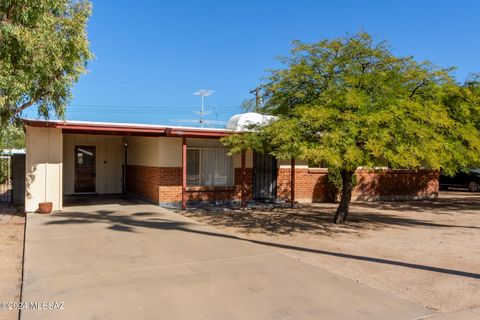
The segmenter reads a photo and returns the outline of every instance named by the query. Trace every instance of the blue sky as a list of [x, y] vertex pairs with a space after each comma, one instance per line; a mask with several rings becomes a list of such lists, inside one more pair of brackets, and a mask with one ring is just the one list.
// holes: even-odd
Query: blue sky
[[[373, 1], [310, 1], [304, 0], [278, 1], [165, 1], [98, 1], [94, 1], [88, 31], [91, 48], [96, 57], [88, 66], [89, 71], [73, 89], [74, 98], [67, 110], [67, 119], [74, 120], [151, 123], [183, 125], [171, 119], [198, 119], [194, 112], [200, 110], [200, 99], [191, 93], [199, 89], [212, 89], [217, 91], [205, 100], [207, 109], [214, 112], [206, 118], [223, 120], [240, 111], [240, 103], [251, 96], [249, 92], [266, 76], [268, 69], [282, 67], [275, 58], [288, 54], [293, 39], [309, 42], [352, 34], [362, 30], [378, 35], [378, 39], [388, 40], [397, 55], [412, 55], [419, 60], [429, 60], [442, 67], [457, 66], [456, 75], [460, 81], [471, 72], [480, 72], [480, 1], [426, 1]], [[32, 108], [26, 115], [34, 118], [37, 112]]]

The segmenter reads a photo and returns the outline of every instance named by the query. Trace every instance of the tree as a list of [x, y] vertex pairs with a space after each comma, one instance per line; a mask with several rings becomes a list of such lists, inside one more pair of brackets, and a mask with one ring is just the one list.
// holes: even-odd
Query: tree
[[20, 116], [23, 110], [36, 104], [40, 115], [48, 118], [52, 112], [59, 117], [63, 117], [66, 105], [71, 97], [71, 87], [86, 70], [86, 64], [92, 57], [87, 39], [86, 24], [91, 12], [90, 2], [86, 0], [1, 0], [0, 5], [0, 114], [2, 127]]
[[290, 56], [283, 59], [288, 68], [273, 71], [263, 86], [264, 112], [276, 115], [279, 119], [268, 125], [257, 127], [251, 132], [231, 136], [225, 140], [225, 145], [232, 147], [232, 154], [246, 149], [265, 150], [280, 159], [299, 157], [312, 161], [326, 163], [331, 169], [339, 171], [342, 179], [341, 199], [334, 218], [334, 223], [344, 223], [348, 216], [355, 171], [359, 166], [419, 169], [426, 168], [452, 173], [479, 162], [480, 151], [478, 82], [472, 81], [462, 86], [456, 83], [451, 74], [451, 69], [441, 69], [428, 62], [417, 63], [412, 57], [398, 57], [393, 54], [386, 42], [377, 42], [367, 33], [360, 33], [353, 36], [307, 44], [296, 42]]
[[25, 135], [22, 127], [11, 124], [7, 124], [0, 132], [0, 152], [4, 149], [21, 149], [25, 148]]

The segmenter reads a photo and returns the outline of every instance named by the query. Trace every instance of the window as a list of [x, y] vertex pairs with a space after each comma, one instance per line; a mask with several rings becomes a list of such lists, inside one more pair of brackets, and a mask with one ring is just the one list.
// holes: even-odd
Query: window
[[77, 149], [77, 163], [78, 165], [87, 166], [92, 166], [93, 164], [94, 159], [94, 155], [87, 147], [83, 148], [79, 147]]
[[233, 186], [233, 163], [232, 158], [228, 156], [228, 150], [221, 148], [187, 148], [187, 185], [194, 186]]
[[200, 170], [200, 150], [198, 149], [187, 149], [187, 185], [200, 185], [200, 174], [199, 176]]

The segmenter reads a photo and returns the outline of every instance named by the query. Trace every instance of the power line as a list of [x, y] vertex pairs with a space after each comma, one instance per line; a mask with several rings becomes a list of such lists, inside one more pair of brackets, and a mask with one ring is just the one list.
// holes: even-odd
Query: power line
[[[162, 106], [162, 107], [151, 105], [142, 105], [144, 106], [138, 105], [107, 105], [85, 104], [71, 104], [67, 106], [70, 107], [75, 107], [86, 108], [90, 107], [95, 108], [143, 108], [150, 109], [148, 108], [159, 109], [192, 109], [192, 107], [190, 106], [166, 106], [168, 107]], [[226, 109], [231, 108], [241, 108], [240, 104], [237, 106], [218, 106], [218, 108]]]
[[[165, 114], [169, 115], [171, 114], [186, 115], [193, 115], [196, 113], [194, 112], [165, 111], [157, 110], [97, 110], [93, 109], [89, 110], [77, 110], [67, 109], [66, 112], [69, 113], [71, 112], [76, 113], [100, 113], [123, 114], [135, 113], [142, 114], [153, 114], [157, 112], [162, 112], [160, 113]], [[232, 114], [236, 112], [231, 111], [217, 111], [219, 112], [215, 112], [215, 114]]]

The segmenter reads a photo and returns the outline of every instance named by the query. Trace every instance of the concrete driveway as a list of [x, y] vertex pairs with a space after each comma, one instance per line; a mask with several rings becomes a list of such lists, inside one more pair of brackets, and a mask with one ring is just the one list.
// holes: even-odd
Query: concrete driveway
[[64, 212], [50, 215], [29, 214], [27, 220], [23, 301], [27, 303], [44, 302], [61, 302], [47, 307], [64, 307], [59, 310], [32, 310], [32, 306], [21, 312], [21, 319], [246, 319], [416, 319], [434, 313], [428, 309], [349, 280], [275, 252], [272, 248], [242, 240], [200, 224], [162, 208], [140, 202], [118, 198], [87, 198], [65, 208]]

